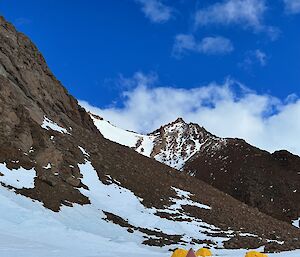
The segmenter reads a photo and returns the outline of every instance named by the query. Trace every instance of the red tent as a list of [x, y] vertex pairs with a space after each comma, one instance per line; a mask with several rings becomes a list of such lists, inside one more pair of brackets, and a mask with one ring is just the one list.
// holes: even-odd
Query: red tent
[[190, 249], [186, 257], [196, 257], [195, 253], [194, 253], [193, 249]]

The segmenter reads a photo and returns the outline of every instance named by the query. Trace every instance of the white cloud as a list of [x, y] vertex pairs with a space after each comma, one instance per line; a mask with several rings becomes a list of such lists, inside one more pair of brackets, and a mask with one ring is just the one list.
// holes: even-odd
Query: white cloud
[[226, 38], [218, 36], [219, 37], [207, 37], [202, 40], [199, 46], [203, 53], [212, 54], [219, 54], [228, 53], [232, 51], [233, 51], [233, 46], [230, 40]]
[[[203, 126], [209, 131], [219, 136], [228, 137], [237, 137], [245, 139], [252, 144], [264, 149], [271, 151], [282, 149], [287, 149], [294, 153], [300, 154], [300, 141], [298, 140], [300, 129], [300, 99], [294, 95], [288, 98], [284, 101], [268, 95], [259, 94], [248, 89], [237, 81], [227, 79], [223, 84], [211, 83], [207, 85], [191, 89], [176, 88], [159, 86], [157, 87], [149, 87], [146, 81], [146, 75], [139, 73], [132, 79], [136, 86], [123, 94], [123, 107], [98, 108], [90, 106], [87, 102], [81, 101], [81, 105], [99, 115], [110, 121], [117, 126], [127, 129], [140, 132], [150, 132], [158, 128], [164, 124], [174, 120], [178, 117], [182, 117], [189, 122], [195, 122]], [[155, 82], [151, 79], [151, 83]]]
[[170, 7], [162, 3], [161, 0], [136, 0], [136, 2], [140, 3], [142, 7], [142, 10], [146, 17], [150, 19], [150, 21], [151, 21], [155, 23], [162, 23], [166, 22], [171, 19], [173, 13], [173, 9]]
[[240, 25], [246, 28], [251, 28], [257, 31], [264, 29], [263, 20], [264, 15], [267, 8], [265, 0], [226, 0], [222, 2], [214, 4], [206, 8], [198, 10], [195, 17], [195, 22], [196, 26], [202, 26], [215, 24], [226, 25]]
[[267, 62], [267, 57], [266, 53], [262, 52], [262, 51], [258, 49], [254, 51], [254, 54], [256, 58], [260, 64], [261, 66], [265, 66]]
[[[192, 89], [185, 89], [166, 87], [148, 87], [148, 85], [143, 83], [144, 79], [136, 79], [141, 75], [133, 77], [137, 87], [124, 93], [124, 107], [122, 108], [92, 109], [115, 124], [124, 128], [141, 132], [148, 132], [157, 128], [161, 125], [176, 119], [178, 116], [183, 117], [188, 120], [194, 120], [201, 113], [205, 119], [215, 119], [226, 116], [232, 116], [232, 112], [226, 115], [227, 110], [231, 109], [238, 104], [242, 107], [241, 101], [237, 101], [234, 90], [230, 88], [235, 85], [247, 96], [252, 96], [251, 91], [242, 88], [240, 84], [228, 79], [222, 86], [215, 83]], [[265, 98], [260, 98], [251, 106], [244, 106], [248, 108], [240, 108], [240, 112], [235, 114], [240, 117], [248, 112], [256, 112], [254, 107], [265, 110]], [[225, 128], [231, 124], [227, 122], [217, 127]], [[218, 110], [214, 116], [210, 117], [209, 113], [214, 110]], [[245, 98], [240, 99], [245, 102]], [[228, 108], [219, 108], [226, 106]], [[85, 102], [83, 105], [87, 106]]]
[[263, 67], [267, 65], [268, 57], [266, 53], [259, 49], [255, 49], [257, 50], [248, 51], [246, 54], [245, 58], [242, 63], [239, 64], [241, 67], [247, 70], [251, 70], [252, 66], [256, 64], [258, 64]]
[[285, 4], [285, 8], [288, 13], [295, 14], [300, 13], [300, 0], [283, 0]]
[[193, 35], [189, 34], [180, 34], [176, 36], [175, 41], [173, 48], [173, 55], [177, 57], [181, 56], [188, 51], [191, 51], [210, 55], [213, 54], [227, 54], [233, 51], [234, 48], [231, 41], [228, 39], [220, 36], [210, 37], [206, 37], [201, 40], [202, 41], [197, 41]]

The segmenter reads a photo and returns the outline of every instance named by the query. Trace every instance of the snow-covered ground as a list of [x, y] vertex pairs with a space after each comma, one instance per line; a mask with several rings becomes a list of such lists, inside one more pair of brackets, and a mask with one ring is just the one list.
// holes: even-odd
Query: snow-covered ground
[[[104, 137], [109, 140], [131, 148], [133, 148], [138, 152], [148, 157], [150, 157], [153, 147], [153, 143], [154, 137], [140, 134], [133, 132], [121, 129], [113, 125], [107, 121], [98, 119], [92, 116], [91, 115], [92, 121], [93, 119], [95, 125]], [[140, 144], [137, 143], [140, 142]]]
[[[115, 184], [106, 185], [99, 180], [96, 172], [88, 159], [89, 155], [81, 148], [87, 159], [85, 163], [78, 165], [83, 176], [82, 181], [90, 190], [80, 189], [81, 193], [89, 197], [91, 204], [82, 206], [75, 203], [73, 207], [63, 206], [58, 213], [52, 211], [43, 207], [41, 203], [18, 194], [4, 186], [0, 186], [0, 256], [11, 257], [64, 257], [68, 256], [79, 257], [119, 257], [123, 256], [138, 257], [165, 257], [172, 256], [168, 249], [183, 246], [173, 245], [160, 248], [142, 245], [145, 234], [140, 232], [128, 233], [126, 229], [105, 220], [106, 216], [103, 211], [110, 212], [121, 217], [136, 227], [141, 227], [161, 231], [167, 234], [184, 234], [184, 240], [188, 241], [193, 237], [197, 239], [213, 239], [220, 247], [225, 238], [211, 238], [203, 233], [217, 228], [200, 220], [195, 219], [191, 222], [166, 220], [153, 214], [159, 210], [144, 207], [140, 199], [127, 189]], [[34, 184], [35, 170], [8, 170], [5, 164], [0, 164], [0, 170], [1, 174], [0, 181], [5, 184], [18, 188], [26, 187], [31, 188]], [[173, 204], [168, 208], [159, 211], [175, 214], [184, 218], [187, 214], [182, 214], [182, 205], [194, 205], [209, 210], [210, 206], [195, 202], [190, 199], [191, 193], [174, 187], [177, 197], [172, 199]], [[244, 257], [247, 250], [231, 250], [213, 249], [214, 256], [221, 256]], [[269, 257], [300, 257], [300, 250], [278, 254], [270, 254]], [[225, 231], [229, 236], [232, 231]], [[196, 245], [195, 250], [202, 245]]]
[[3, 176], [0, 176], [0, 182], [1, 182], [8, 186], [11, 186], [17, 189], [26, 188], [34, 188], [34, 178], [36, 177], [36, 173], [34, 169], [28, 170], [22, 169], [24, 168], [9, 170], [6, 166], [6, 164], [4, 164], [0, 163], [0, 172]]

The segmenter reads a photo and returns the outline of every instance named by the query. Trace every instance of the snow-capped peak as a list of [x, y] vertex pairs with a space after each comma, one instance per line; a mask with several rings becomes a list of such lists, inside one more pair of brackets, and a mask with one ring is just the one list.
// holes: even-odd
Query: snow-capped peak
[[157, 160], [177, 169], [181, 169], [184, 165], [187, 160], [188, 160], [198, 152], [206, 144], [217, 138], [209, 133], [202, 127], [197, 124], [191, 123], [186, 123], [182, 118], [178, 118], [178, 119], [164, 126], [150, 134], [155, 137], [154, 146], [151, 157], [153, 157]]
[[172, 122], [163, 126], [151, 133], [147, 135], [140, 134], [133, 132], [121, 129], [113, 125], [109, 122], [98, 116], [90, 114], [96, 126], [105, 138], [123, 145], [127, 146], [148, 157], [153, 158], [174, 168], [178, 169], [182, 169], [186, 161], [196, 154], [203, 147], [214, 142], [221, 140], [208, 132], [197, 124], [191, 123], [186, 123], [181, 117]]

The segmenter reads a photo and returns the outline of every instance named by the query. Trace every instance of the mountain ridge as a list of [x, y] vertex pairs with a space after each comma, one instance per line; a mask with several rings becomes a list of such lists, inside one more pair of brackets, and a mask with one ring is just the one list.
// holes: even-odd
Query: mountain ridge
[[[162, 126], [158, 129], [148, 134], [148, 138], [144, 135], [135, 133], [136, 137], [141, 139], [135, 143], [140, 146], [138, 147], [134, 146], [134, 142], [128, 145], [120, 139], [115, 139], [111, 138], [110, 133], [104, 133], [105, 137], [116, 142], [126, 145], [147, 156], [153, 158], [174, 168], [184, 171], [232, 196], [237, 199], [253, 207], [257, 207], [262, 211], [278, 219], [293, 223], [300, 217], [300, 177], [298, 171], [300, 168], [300, 157], [283, 150], [276, 151], [272, 153], [260, 149], [247, 143], [245, 140], [236, 138], [221, 138], [214, 135], [209, 132], [204, 128], [194, 123], [186, 123], [181, 117], [174, 121]], [[142, 141], [145, 140], [152, 142], [147, 144], [148, 148], [146, 152], [141, 151]], [[95, 123], [101, 133], [103, 126], [99, 123]], [[218, 173], [218, 178], [213, 175]], [[129, 131], [127, 137], [131, 137]], [[105, 119], [101, 121], [105, 124]]]
[[0, 108], [0, 188], [1, 208], [0, 221], [3, 229], [0, 234], [1, 242], [5, 247], [0, 249], [4, 256], [17, 256], [21, 250], [24, 257], [50, 256], [97, 256], [105, 249], [109, 257], [114, 257], [126, 254], [135, 257], [142, 255], [147, 256], [168, 256], [170, 250], [179, 246], [211, 246], [216, 252], [227, 249], [254, 248], [262, 247], [269, 252], [300, 249], [300, 231], [285, 222], [279, 221], [241, 202], [200, 180], [196, 183], [193, 177], [137, 153], [132, 149], [105, 139], [95, 126], [91, 117], [66, 90], [51, 72], [39, 51], [27, 37], [16, 31], [10, 23], [0, 18]]

